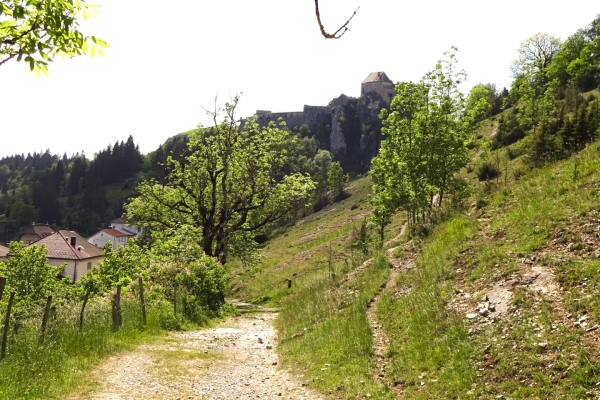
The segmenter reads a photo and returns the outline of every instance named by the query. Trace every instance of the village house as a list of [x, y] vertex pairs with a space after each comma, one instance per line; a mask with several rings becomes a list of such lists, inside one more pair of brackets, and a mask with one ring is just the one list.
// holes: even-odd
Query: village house
[[59, 275], [65, 278], [69, 278], [74, 282], [78, 280], [87, 273], [103, 259], [103, 250], [89, 244], [85, 239], [75, 232], [65, 230], [61, 230], [30, 245], [31, 246], [40, 246], [45, 245], [47, 249], [47, 256], [48, 264], [55, 266], [64, 266]]
[[142, 231], [136, 227], [129, 225], [127, 221], [125, 219], [121, 218], [117, 218], [117, 219], [111, 221], [111, 226], [113, 229], [122, 230], [131, 233], [133, 233], [136, 237], [140, 235]]
[[88, 242], [99, 248], [103, 248], [107, 243], [111, 243], [114, 250], [115, 250], [119, 247], [126, 246], [129, 239], [133, 238], [137, 235], [124, 229], [116, 229], [112, 228], [110, 229], [104, 229], [98, 232], [87, 239]]
[[27, 244], [32, 243], [49, 236], [55, 233], [56, 231], [48, 225], [37, 225], [33, 224], [22, 228], [19, 232], [19, 240], [22, 242]]
[[7, 260], [7, 256], [10, 250], [10, 249], [4, 246], [0, 245], [0, 261], [5, 261]]

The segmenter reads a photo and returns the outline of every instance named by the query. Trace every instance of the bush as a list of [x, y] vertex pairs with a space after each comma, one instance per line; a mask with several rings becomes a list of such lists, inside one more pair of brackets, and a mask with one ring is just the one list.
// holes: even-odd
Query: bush
[[500, 169], [495, 165], [488, 161], [486, 161], [480, 165], [477, 172], [477, 176], [480, 181], [487, 181], [492, 180], [499, 177], [501, 173]]

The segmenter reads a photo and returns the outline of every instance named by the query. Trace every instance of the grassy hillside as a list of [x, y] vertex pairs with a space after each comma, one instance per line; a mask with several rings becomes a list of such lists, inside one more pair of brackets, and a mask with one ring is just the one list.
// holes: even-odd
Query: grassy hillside
[[[578, 398], [598, 396], [600, 300], [598, 285], [600, 266], [600, 147], [597, 143], [569, 159], [523, 174], [522, 156], [508, 157], [506, 148], [490, 154], [487, 160], [498, 160], [504, 175], [491, 182], [479, 183], [475, 177], [477, 160], [464, 173], [478, 189], [465, 211], [456, 211], [439, 224], [426, 239], [415, 238], [395, 251], [396, 258], [417, 266], [400, 274], [393, 289], [385, 291], [375, 305], [377, 316], [389, 339], [385, 355], [385, 377], [379, 378], [373, 348], [372, 329], [365, 315], [371, 300], [390, 276], [384, 255], [353, 272], [367, 256], [349, 246], [362, 219], [368, 214], [369, 177], [351, 183], [351, 197], [299, 222], [265, 244], [265, 260], [253, 270], [233, 269], [235, 296], [281, 307], [279, 349], [284, 365], [304, 375], [307, 382], [332, 398], [394, 398], [400, 392], [403, 398]], [[397, 235], [404, 219], [398, 214], [386, 233], [386, 241]], [[493, 121], [482, 133], [480, 139], [494, 132]], [[387, 248], [409, 239], [401, 238]], [[288, 290], [287, 278], [294, 282]]]

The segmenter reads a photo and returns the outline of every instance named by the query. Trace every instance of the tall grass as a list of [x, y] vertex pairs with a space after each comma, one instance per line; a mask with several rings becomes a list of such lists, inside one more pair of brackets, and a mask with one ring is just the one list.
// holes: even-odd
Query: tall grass
[[39, 332], [41, 320], [41, 309], [38, 316], [21, 323], [17, 333], [11, 328], [5, 360], [0, 361], [0, 399], [56, 399], [67, 393], [82, 380], [85, 373], [105, 355], [116, 351], [129, 348], [133, 345], [160, 332], [165, 316], [172, 312], [167, 303], [150, 305], [147, 311], [147, 326], [142, 324], [139, 300], [126, 294], [121, 300], [123, 327], [115, 332], [112, 327], [110, 300], [106, 298], [93, 298], [86, 307], [83, 329], [79, 332], [79, 318], [80, 304], [69, 304], [57, 307], [49, 322], [43, 344], [39, 344]]
[[471, 360], [473, 348], [461, 318], [446, 306], [453, 292], [453, 262], [468, 242], [469, 238], [477, 232], [477, 225], [466, 219], [459, 217], [440, 225], [434, 232], [428, 243], [424, 244], [421, 255], [416, 262], [417, 268], [398, 279], [399, 288], [411, 287], [412, 291], [406, 295], [397, 297], [392, 293], [386, 293], [377, 304], [377, 317], [388, 333], [391, 342], [388, 350], [389, 362], [388, 372], [394, 382], [402, 387], [409, 398], [455, 398], [457, 394], [466, 393], [474, 381], [476, 372]]
[[372, 333], [366, 315], [366, 311], [371, 299], [388, 279], [390, 271], [385, 255], [379, 254], [372, 265], [347, 280], [330, 280], [326, 274], [315, 277], [301, 289], [281, 300], [281, 315], [277, 322], [280, 343], [279, 350], [284, 366], [293, 368], [297, 372], [302, 373], [311, 385], [325, 393], [336, 393], [335, 397], [349, 399], [362, 398], [368, 394], [377, 399], [395, 398], [389, 389], [372, 378], [374, 374]]

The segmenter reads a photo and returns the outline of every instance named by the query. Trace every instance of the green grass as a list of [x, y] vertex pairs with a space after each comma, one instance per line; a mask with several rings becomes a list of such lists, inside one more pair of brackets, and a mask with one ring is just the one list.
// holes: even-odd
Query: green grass
[[394, 398], [390, 389], [374, 380], [374, 372], [372, 342], [372, 333], [366, 315], [367, 306], [370, 300], [387, 280], [390, 272], [389, 266], [384, 256], [380, 254], [376, 259], [373, 265], [347, 280], [331, 280], [324, 274], [300, 290], [281, 301], [281, 315], [277, 322], [280, 343], [278, 349], [283, 360], [283, 366], [292, 368], [298, 373], [302, 373], [311, 385], [324, 393], [335, 394], [336, 398], [354, 399], [358, 397], [362, 398], [368, 394], [377, 399]]
[[21, 325], [16, 334], [11, 328], [5, 360], [0, 361], [0, 399], [60, 399], [75, 388], [89, 370], [100, 362], [104, 356], [119, 351], [129, 349], [139, 343], [165, 333], [160, 326], [164, 317], [171, 310], [149, 307], [147, 314], [147, 326], [143, 327], [141, 319], [138, 300], [124, 296], [122, 300], [123, 326], [119, 331], [113, 331], [110, 313], [110, 305], [108, 299], [96, 298], [87, 305], [83, 331], [79, 332], [79, 305], [66, 305], [57, 307], [56, 318], [50, 320], [43, 345], [39, 344], [39, 322], [42, 318], [35, 318]]
[[[572, 158], [532, 171], [519, 181], [512, 181], [506, 186], [501, 182], [482, 189], [487, 206], [469, 216], [459, 216], [437, 227], [431, 237], [423, 243], [415, 272], [408, 272], [399, 282], [401, 287], [412, 286], [412, 293], [396, 299], [386, 294], [378, 307], [378, 314], [391, 338], [390, 354], [392, 378], [403, 387], [405, 398], [496, 398], [500, 396], [517, 399], [542, 398], [581, 398], [597, 395], [596, 385], [600, 376], [597, 364], [598, 355], [583, 329], [574, 329], [573, 324], [579, 316], [587, 314], [589, 327], [599, 322], [600, 298], [597, 288], [600, 265], [594, 254], [595, 247], [586, 243], [596, 232], [600, 215], [600, 157], [595, 144]], [[513, 288], [512, 304], [508, 314], [489, 325], [477, 325], [450, 311], [447, 304], [457, 288], [475, 294], [509, 277], [520, 268], [520, 260], [536, 256], [536, 263], [552, 270], [564, 290], [564, 301], [559, 302], [548, 296], [537, 295], [522, 287]], [[572, 251], [565, 251], [566, 244], [572, 244]], [[458, 267], [463, 274], [455, 274]]]
[[[349, 183], [350, 197], [333, 204], [326, 209], [302, 219], [293, 226], [287, 228], [266, 243], [263, 249], [266, 258], [257, 266], [246, 269], [234, 261], [227, 265], [228, 273], [233, 289], [232, 296], [242, 298], [247, 301], [277, 307], [283, 298], [303, 288], [323, 271], [328, 269], [330, 250], [337, 275], [342, 274], [364, 261], [365, 257], [349, 247], [352, 240], [352, 231], [358, 228], [371, 209], [368, 199], [372, 179], [368, 176]], [[399, 231], [403, 221], [402, 215], [397, 215], [386, 231], [385, 241], [395, 237]], [[287, 288], [287, 279], [294, 281], [291, 289]]]
[[453, 264], [460, 251], [466, 247], [470, 238], [476, 234], [478, 226], [471, 221], [458, 217], [438, 227], [427, 242], [423, 244], [423, 250], [416, 262], [417, 268], [408, 272], [398, 280], [398, 290], [409, 286], [413, 289], [409, 294], [396, 298], [389, 292], [383, 296], [377, 307], [378, 318], [390, 337], [390, 345], [387, 351], [389, 359], [388, 372], [390, 378], [403, 389], [406, 398], [453, 398], [470, 390], [475, 380], [475, 369], [471, 361], [474, 349], [461, 317], [451, 312], [446, 305], [453, 291]]

